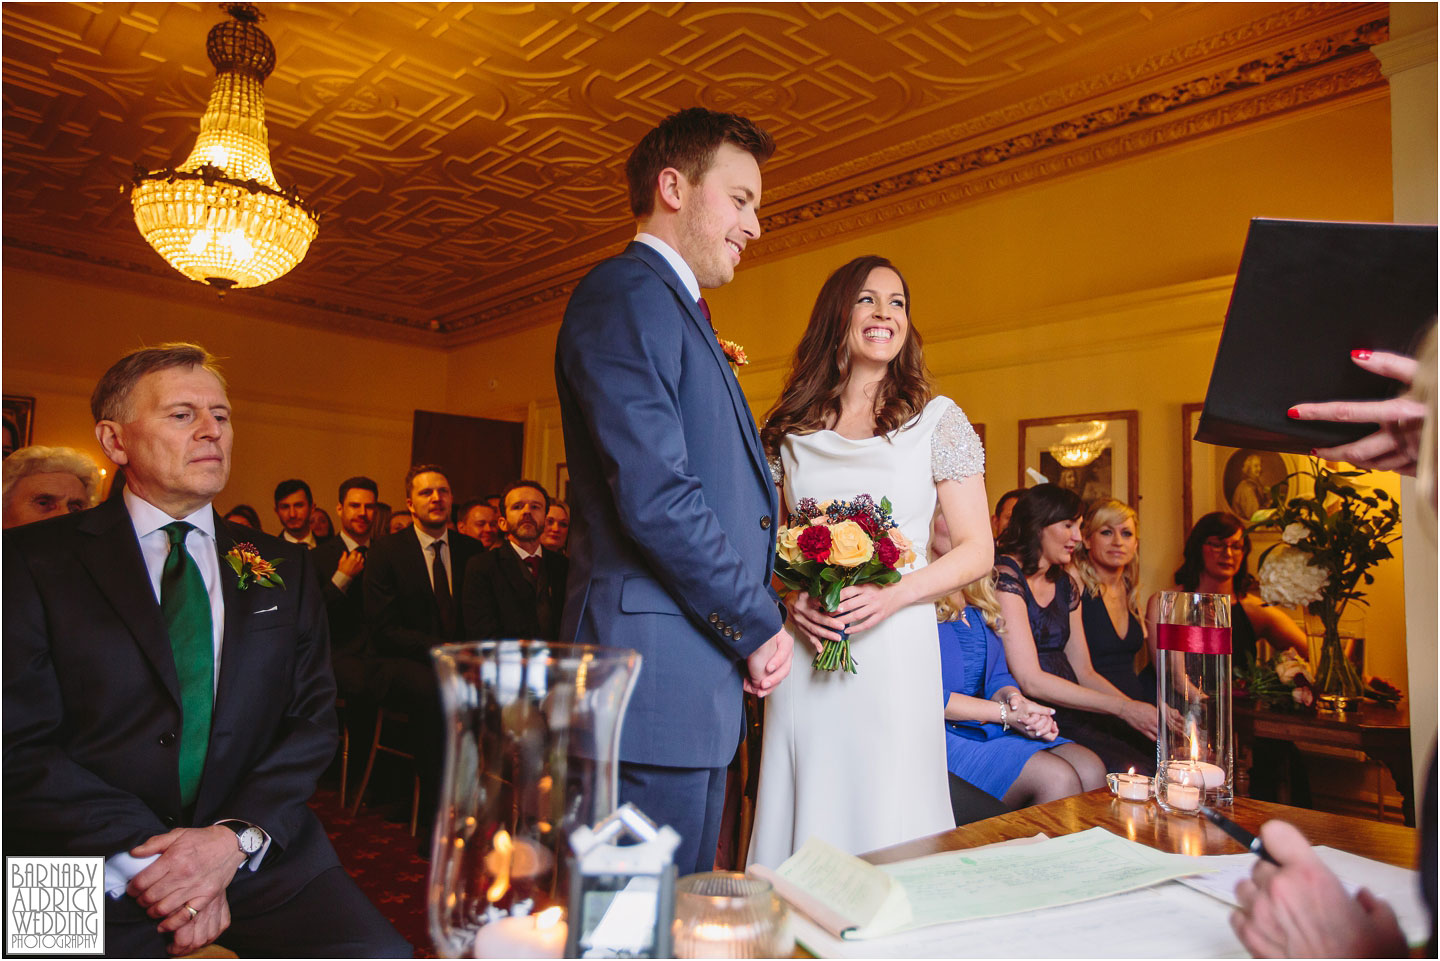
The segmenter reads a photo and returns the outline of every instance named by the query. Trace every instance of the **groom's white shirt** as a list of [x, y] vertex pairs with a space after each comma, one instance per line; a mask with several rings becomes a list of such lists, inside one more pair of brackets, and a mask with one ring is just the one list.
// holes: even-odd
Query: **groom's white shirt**
[[675, 250], [662, 240], [654, 235], [641, 231], [635, 236], [634, 241], [645, 245], [653, 249], [662, 256], [676, 273], [696, 303], [702, 298], [698, 282], [691, 268]]

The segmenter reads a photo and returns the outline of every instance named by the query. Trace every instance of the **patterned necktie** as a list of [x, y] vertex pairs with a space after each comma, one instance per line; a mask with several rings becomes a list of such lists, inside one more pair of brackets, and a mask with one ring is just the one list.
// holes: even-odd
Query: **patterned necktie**
[[169, 636], [180, 689], [182, 716], [179, 756], [179, 777], [182, 805], [188, 807], [194, 801], [203, 771], [210, 733], [213, 699], [214, 669], [213, 623], [208, 594], [198, 566], [186, 549], [185, 539], [193, 525], [177, 521], [163, 527], [169, 542], [169, 549], [161, 574], [161, 608]]
[[442, 630], [445, 637], [449, 638], [454, 632], [454, 614], [452, 596], [445, 562], [442, 555], [445, 541], [437, 540], [432, 543], [434, 554], [432, 569], [433, 586], [439, 610]]

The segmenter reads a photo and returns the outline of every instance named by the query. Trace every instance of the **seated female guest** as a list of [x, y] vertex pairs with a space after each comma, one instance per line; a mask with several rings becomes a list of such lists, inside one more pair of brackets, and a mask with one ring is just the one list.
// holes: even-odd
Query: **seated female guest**
[[[1211, 512], [1197, 520], [1185, 543], [1183, 563], [1174, 575], [1176, 584], [1181, 590], [1232, 596], [1232, 653], [1237, 666], [1254, 660], [1257, 655], [1257, 640], [1262, 638], [1277, 650], [1292, 648], [1303, 658], [1309, 658], [1304, 633], [1293, 619], [1281, 611], [1264, 605], [1253, 592], [1259, 584], [1247, 569], [1251, 544], [1241, 519], [1224, 512]], [[1148, 600], [1146, 617], [1150, 650], [1153, 660], [1155, 627], [1159, 606], [1159, 592]]]
[[[1290, 617], [1278, 609], [1266, 607], [1252, 591], [1259, 585], [1247, 569], [1251, 544], [1242, 520], [1226, 512], [1211, 512], [1198, 519], [1185, 542], [1183, 563], [1175, 573], [1175, 583], [1182, 590], [1231, 596], [1232, 659], [1237, 669], [1257, 659], [1257, 640], [1263, 638], [1278, 650], [1293, 647], [1303, 659], [1309, 656], [1303, 632]], [[1288, 802], [1308, 808], [1312, 798], [1304, 756], [1292, 742], [1257, 739], [1253, 745], [1249, 795], [1262, 800], [1280, 800], [1282, 776], [1288, 785]], [[1148, 645], [1153, 659], [1160, 597], [1157, 591], [1147, 602]]]
[[[1010, 675], [1001, 641], [995, 631], [1003, 629], [993, 585], [994, 571], [937, 603], [945, 710], [947, 753], [950, 773], [980, 788], [1013, 809], [1064, 797], [1102, 786], [1105, 771], [1097, 754], [1058, 735], [1053, 709], [1028, 701]], [[937, 518], [932, 541], [932, 552], [941, 555], [951, 546], [943, 518]]]
[[1133, 765], [1138, 772], [1153, 773], [1154, 753], [1139, 750], [1105, 730], [1097, 715], [1116, 716], [1153, 743], [1159, 719], [1154, 705], [1127, 696], [1097, 672], [1092, 666], [1079, 609], [1078, 588], [1066, 570], [1080, 541], [1081, 500], [1076, 494], [1049, 483], [1030, 488], [1017, 502], [1012, 517], [997, 546], [999, 605], [1006, 628], [1002, 636], [1010, 670], [1026, 694], [1058, 707], [1056, 721], [1068, 737], [1098, 753], [1109, 770], [1124, 770]]
[[1092, 503], [1082, 522], [1082, 542], [1075, 554], [1073, 571], [1084, 589], [1081, 601], [1081, 619], [1092, 664], [1096, 671], [1125, 695], [1136, 700], [1156, 702], [1156, 674], [1145, 643], [1146, 631], [1139, 609], [1138, 516], [1130, 506], [1112, 498]]

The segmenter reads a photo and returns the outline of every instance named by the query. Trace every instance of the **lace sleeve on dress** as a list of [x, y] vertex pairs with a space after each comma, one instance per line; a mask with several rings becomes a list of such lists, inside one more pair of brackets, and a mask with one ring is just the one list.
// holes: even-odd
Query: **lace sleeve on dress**
[[1025, 591], [1016, 568], [1008, 557], [998, 558], [995, 567], [997, 577], [995, 587], [1001, 591], [1025, 597]]
[[768, 463], [772, 481], [778, 486], [782, 484], [784, 479], [784, 473], [782, 461], [778, 455], [768, 458]]
[[960, 480], [973, 475], [982, 473], [984, 469], [984, 451], [977, 434], [961, 409], [953, 404], [942, 416], [932, 437], [931, 445], [933, 478], [937, 482], [948, 479]]

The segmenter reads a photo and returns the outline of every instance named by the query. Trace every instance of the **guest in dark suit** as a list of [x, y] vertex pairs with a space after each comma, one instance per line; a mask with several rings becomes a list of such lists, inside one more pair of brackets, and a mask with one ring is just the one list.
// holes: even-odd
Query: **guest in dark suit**
[[[188, 953], [217, 939], [241, 955], [387, 956], [410, 949], [349, 879], [307, 802], [336, 744], [327, 629], [318, 585], [304, 549], [222, 520], [210, 505], [228, 479], [233, 435], [225, 386], [209, 354], [194, 345], [167, 345], [132, 352], [104, 374], [92, 398], [98, 441], [128, 480], [123, 495], [91, 510], [8, 531], [4, 543], [4, 806], [6, 855], [104, 855], [119, 898], [105, 905], [106, 947], [113, 954], [133, 957]], [[227, 560], [234, 555], [247, 566], [238, 573]], [[241, 542], [254, 546], [243, 559], [235, 551]]]
[[320, 541], [312, 531], [313, 496], [309, 485], [301, 479], [290, 479], [279, 482], [274, 493], [275, 512], [282, 526], [281, 535], [286, 541], [314, 549]]
[[478, 542], [448, 529], [452, 502], [451, 488], [442, 467], [416, 464], [406, 475], [407, 505], [414, 525], [377, 540], [366, 557], [363, 588], [365, 616], [378, 654], [392, 660], [387, 664], [388, 688], [382, 703], [404, 711], [411, 717], [411, 745], [421, 783], [420, 808], [422, 850], [429, 851], [425, 838], [434, 816], [439, 779], [442, 736], [438, 683], [428, 654], [430, 647], [464, 638], [463, 611], [455, 596], [463, 585], [467, 565], [482, 549]]
[[709, 870], [713, 864], [723, 804], [726, 769], [742, 735], [742, 685], [764, 695], [788, 673], [793, 645], [771, 585], [777, 495], [748, 405], [723, 353], [700, 292], [730, 282], [745, 245], [759, 234], [760, 165], [774, 150], [770, 136], [745, 118], [692, 107], [668, 118], [644, 137], [627, 162], [631, 207], [640, 232], [623, 252], [594, 268], [578, 285], [567, 307], [556, 347], [556, 375], [571, 482], [571, 570], [560, 639], [638, 649], [644, 660], [622, 730], [620, 796], [682, 836], [675, 860], [680, 874]]
[[505, 512], [498, 522], [507, 539], [499, 546], [476, 557], [466, 571], [464, 595], [464, 618], [467, 635], [474, 638], [517, 638], [554, 640], [558, 637], [569, 565], [565, 555], [543, 549], [540, 542], [550, 501], [547, 493], [538, 482], [522, 480], [511, 485], [502, 495]]
[[372, 534], [379, 488], [369, 477], [357, 476], [343, 481], [339, 488], [337, 515], [340, 519], [340, 535], [318, 545], [312, 556], [324, 595], [331, 636], [332, 662], [339, 692], [342, 697], [378, 704], [385, 691], [383, 673], [370, 645], [364, 617], [363, 572]]

